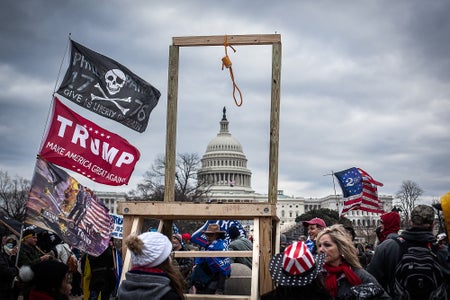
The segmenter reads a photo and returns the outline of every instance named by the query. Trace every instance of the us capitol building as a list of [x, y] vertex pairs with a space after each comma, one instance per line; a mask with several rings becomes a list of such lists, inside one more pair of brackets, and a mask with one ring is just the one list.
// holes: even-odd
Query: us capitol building
[[[222, 119], [220, 121], [220, 132], [209, 143], [201, 160], [201, 166], [197, 174], [197, 179], [201, 184], [201, 188], [206, 202], [215, 203], [233, 203], [268, 202], [268, 195], [256, 193], [251, 186], [251, 178], [252, 172], [247, 167], [247, 159], [240, 142], [232, 136], [229, 130], [229, 122], [226, 115], [226, 110], [224, 107]], [[311, 210], [322, 208], [337, 210], [337, 202], [342, 200], [342, 195], [331, 195], [320, 198], [314, 198], [296, 197], [284, 195], [283, 190], [278, 190], [277, 201], [277, 214], [280, 219], [281, 228], [282, 232], [295, 225], [295, 218]], [[379, 214], [355, 210], [346, 214], [347, 218], [351, 220], [355, 228], [368, 227], [375, 227], [379, 220]], [[110, 209], [111, 213], [117, 213], [117, 205], [116, 201], [125, 200], [125, 194], [96, 192], [97, 196], [104, 201], [105, 205]], [[392, 211], [393, 196], [387, 195], [378, 195], [383, 204], [385, 211]]]

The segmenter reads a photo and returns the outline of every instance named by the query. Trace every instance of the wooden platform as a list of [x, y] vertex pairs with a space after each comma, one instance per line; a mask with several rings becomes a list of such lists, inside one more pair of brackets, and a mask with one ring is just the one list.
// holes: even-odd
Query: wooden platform
[[[186, 295], [187, 299], [248, 299], [255, 300], [259, 299], [259, 295], [271, 290], [274, 286], [268, 270], [270, 259], [279, 246], [279, 221], [276, 215], [276, 208], [278, 185], [279, 116], [280, 108], [281, 62], [281, 34], [258, 34], [256, 35], [237, 35], [173, 37], [172, 44], [169, 49], [168, 86], [167, 109], [165, 167], [165, 189], [163, 202], [119, 202], [118, 207], [118, 213], [124, 215], [124, 238], [131, 233], [140, 233], [144, 217], [157, 219], [161, 221], [158, 230], [168, 236], [172, 236], [172, 224], [174, 220], [246, 220], [253, 220], [254, 224], [253, 241], [253, 251], [244, 253], [227, 253], [231, 256], [236, 255], [252, 256], [253, 260], [251, 296], [205, 295]], [[177, 123], [178, 89], [179, 57], [180, 47], [209, 46], [223, 46], [225, 42], [233, 46], [241, 45], [243, 46], [272, 45], [272, 70], [270, 102], [271, 102], [269, 134], [270, 138], [269, 150], [268, 203], [233, 203], [215, 204], [175, 202], [175, 174]], [[124, 262], [122, 277], [129, 268], [131, 257], [123, 246]], [[202, 256], [201, 252], [192, 254]], [[212, 252], [208, 252], [208, 256], [213, 256]]]
[[[124, 216], [123, 231], [124, 238], [131, 233], [140, 233], [143, 223], [144, 218], [149, 218], [160, 219], [160, 225], [157, 231], [164, 232], [164, 228], [172, 230], [172, 221], [177, 220], [193, 219], [210, 220], [232, 219], [241, 220], [253, 220], [254, 229], [253, 232], [253, 251], [176, 251], [173, 253], [174, 257], [252, 257], [252, 272], [251, 293], [248, 297], [242, 296], [228, 296], [224, 299], [258, 299], [262, 289], [261, 284], [265, 284], [264, 290], [270, 290], [273, 285], [272, 280], [268, 271], [268, 264], [275, 251], [278, 252], [278, 247], [271, 247], [272, 243], [272, 237], [278, 237], [279, 241], [279, 220], [276, 214], [276, 206], [265, 203], [252, 203], [244, 205], [234, 204], [206, 204], [151, 202], [118, 202], [118, 212]], [[131, 266], [131, 255], [127, 254], [127, 249], [124, 247], [121, 252], [125, 253], [124, 258], [123, 269], [128, 270]], [[222, 298], [209, 298], [213, 295], [189, 295], [189, 299], [220, 299]], [[125, 272], [122, 272], [122, 281], [124, 278]]]

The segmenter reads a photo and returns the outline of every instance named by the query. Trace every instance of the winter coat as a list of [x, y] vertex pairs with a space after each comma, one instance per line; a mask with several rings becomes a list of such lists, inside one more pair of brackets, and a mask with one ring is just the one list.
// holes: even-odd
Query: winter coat
[[[239, 237], [233, 240], [232, 240], [228, 247], [228, 250], [233, 251], [251, 251], [253, 250], [253, 246], [252, 242], [248, 239], [243, 237]], [[239, 263], [243, 264], [247, 266], [251, 269], [252, 267], [252, 258], [250, 257], [233, 257], [235, 258], [231, 258], [231, 261], [235, 263]]]
[[[189, 276], [192, 270], [194, 262], [192, 257], [181, 257], [179, 258], [175, 258], [174, 263], [174, 265], [178, 266], [179, 271], [180, 271], [184, 278], [189, 278]], [[182, 246], [180, 250], [177, 251], [190, 251], [183, 246]]]
[[[350, 283], [349, 283], [346, 278], [343, 274], [336, 280], [338, 281], [337, 286], [338, 284], [338, 292], [337, 296], [334, 300], [348, 300], [356, 298], [352, 292]], [[377, 281], [374, 276], [373, 276], [365, 270], [351, 267], [355, 274], [362, 280], [362, 284], [373, 283], [381, 288], [381, 285]], [[374, 299], [392, 299], [385, 291], [384, 294]]]
[[261, 296], [261, 300], [291, 300], [296, 299], [319, 300], [325, 300], [332, 299], [328, 292], [323, 285], [320, 279], [316, 278], [313, 282], [305, 286], [283, 286], [279, 285], [273, 290]]
[[182, 298], [174, 291], [170, 285], [170, 280], [164, 273], [149, 273], [141, 271], [134, 271], [132, 270], [126, 273], [125, 277], [118, 289], [118, 300], [152, 299], [157, 300], [178, 300]]
[[42, 255], [35, 247], [22, 243], [20, 247], [20, 249], [18, 261], [18, 266], [20, 267], [24, 265], [26, 265], [30, 266], [40, 262], [40, 258]]
[[[394, 237], [386, 240], [377, 247], [370, 263], [367, 269], [379, 282], [387, 292], [391, 293], [394, 281], [394, 273], [397, 265], [401, 258], [402, 254], [401, 247]], [[416, 228], [412, 228], [404, 231], [400, 236], [410, 245], [426, 247], [429, 243], [434, 244], [436, 243], [436, 239], [431, 231], [424, 231]], [[446, 261], [439, 261], [442, 266], [446, 269]], [[442, 250], [438, 250], [438, 257], [443, 257], [439, 253]]]
[[0, 250], [0, 299], [12, 299], [14, 293], [12, 287], [12, 283], [14, 278], [18, 273], [13, 261], [11, 260], [9, 255], [2, 250]]
[[115, 289], [116, 281], [114, 266], [113, 249], [109, 246], [102, 254], [96, 257], [91, 255], [88, 255], [91, 273], [91, 277], [89, 287], [89, 291], [102, 291], [111, 293]]
[[[195, 259], [195, 265], [200, 265], [198, 264], [206, 263], [210, 269], [213, 274], [219, 272], [225, 276], [229, 278], [231, 271], [231, 263], [229, 257], [202, 257]], [[206, 249], [206, 251], [225, 251], [225, 245], [223, 239], [218, 239], [211, 242]]]

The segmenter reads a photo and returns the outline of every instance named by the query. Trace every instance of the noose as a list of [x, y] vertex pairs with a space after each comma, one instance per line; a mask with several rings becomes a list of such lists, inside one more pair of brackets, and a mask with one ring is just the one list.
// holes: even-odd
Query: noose
[[[233, 72], [232, 67], [232, 63], [228, 55], [227, 51], [227, 47], [230, 47], [235, 53], [236, 51], [233, 46], [228, 43], [227, 39], [227, 35], [225, 35], [224, 41], [225, 55], [222, 59], [222, 69], [223, 71], [224, 67], [228, 68], [230, 71], [230, 75], [233, 85], [233, 97], [236, 104], [239, 108], [243, 103], [243, 99], [242, 94], [240, 90], [235, 81]], [[236, 89], [238, 92], [240, 97], [240, 101], [238, 102], [236, 98]]]

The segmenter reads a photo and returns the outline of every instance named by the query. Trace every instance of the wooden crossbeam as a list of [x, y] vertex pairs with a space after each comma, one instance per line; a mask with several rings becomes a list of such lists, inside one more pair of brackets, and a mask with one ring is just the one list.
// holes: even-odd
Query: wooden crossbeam
[[[226, 35], [227, 42], [231, 45], [271, 45], [281, 43], [281, 34], [257, 34], [255, 35]], [[214, 36], [198, 36], [176, 37], [172, 37], [173, 46], [185, 47], [192, 46], [224, 46], [225, 39], [225, 35], [218, 35]]]
[[171, 220], [198, 220], [200, 215], [202, 219], [230, 219], [230, 217], [237, 220], [250, 219], [257, 217], [270, 217], [277, 218], [276, 213], [276, 205], [267, 203], [227, 203], [219, 204], [215, 203], [211, 204], [186, 202], [140, 202], [122, 201], [118, 203], [118, 213], [125, 216], [129, 215], [138, 216], [155, 216], [160, 219]]
[[253, 251], [174, 251], [173, 250], [172, 255], [177, 258], [196, 257], [252, 257], [253, 255]]

